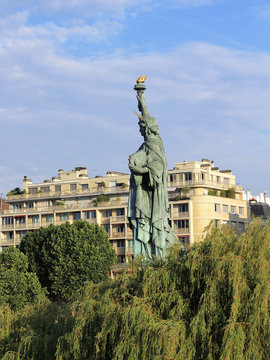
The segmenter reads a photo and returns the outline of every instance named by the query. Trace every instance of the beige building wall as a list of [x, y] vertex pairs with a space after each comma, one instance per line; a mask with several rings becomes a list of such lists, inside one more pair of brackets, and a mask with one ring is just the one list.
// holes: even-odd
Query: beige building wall
[[[119, 261], [125, 261], [128, 255], [133, 255], [132, 238], [132, 233], [128, 225], [127, 210], [129, 183], [129, 174], [109, 171], [105, 176], [88, 177], [86, 168], [78, 167], [71, 171], [65, 173], [61, 168], [58, 172], [58, 176], [40, 183], [34, 183], [25, 176], [23, 183], [23, 188], [26, 194], [7, 197], [10, 209], [1, 211], [0, 226], [0, 250], [6, 247], [18, 244], [27, 231], [33, 231], [41, 226], [60, 225], [67, 221], [71, 223], [80, 219], [103, 226], [109, 234], [110, 240], [118, 255]], [[202, 159], [202, 161], [195, 161], [178, 163], [169, 171], [168, 182], [168, 193], [170, 208], [170, 216], [171, 226], [181, 242], [192, 244], [203, 239], [205, 228], [213, 219], [218, 226], [229, 221], [239, 231], [243, 230], [248, 218], [247, 202], [242, 199], [243, 188], [235, 185], [235, 177], [230, 170], [219, 170], [210, 160]], [[225, 197], [229, 189], [234, 189], [234, 198]]]

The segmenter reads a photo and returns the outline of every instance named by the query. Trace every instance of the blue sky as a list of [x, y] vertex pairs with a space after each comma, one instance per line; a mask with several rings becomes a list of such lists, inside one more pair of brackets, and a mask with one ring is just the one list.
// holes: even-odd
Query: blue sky
[[1, 136], [0, 193], [5, 194], [10, 189], [21, 185], [24, 174], [36, 182], [56, 176], [59, 168], [70, 170], [76, 166], [87, 166], [89, 176], [102, 175], [111, 170], [128, 172], [127, 161], [129, 154], [134, 153], [142, 141], [137, 126], [137, 120], [131, 110], [138, 108], [133, 88], [136, 78], [143, 73], [148, 75], [146, 97], [149, 111], [158, 120], [170, 169], [176, 162], [208, 158], [222, 169], [232, 169], [238, 183], [255, 194], [263, 190], [270, 191], [270, 6], [267, 0], [64, 0], [44, 1], [38, 0], [0, 0], [0, 126]]

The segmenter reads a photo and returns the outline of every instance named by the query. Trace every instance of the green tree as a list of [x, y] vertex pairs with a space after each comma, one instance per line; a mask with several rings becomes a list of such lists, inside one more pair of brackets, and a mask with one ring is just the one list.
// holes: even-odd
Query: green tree
[[72, 332], [59, 338], [56, 355], [56, 360], [77, 359], [101, 360], [106, 359], [124, 360], [173, 359], [206, 360], [270, 360], [270, 319], [269, 308], [270, 286], [270, 225], [263, 226], [259, 223], [252, 223], [244, 234], [239, 237], [230, 226], [225, 226], [220, 229], [216, 227], [211, 228], [204, 241], [185, 250], [179, 244], [173, 248], [168, 258], [164, 262], [158, 261], [148, 265], [141, 262], [119, 277], [113, 282], [101, 283], [96, 285], [90, 284], [81, 300], [77, 302], [75, 325]]
[[56, 299], [67, 299], [83, 285], [85, 281], [90, 280], [96, 283], [104, 279], [108, 276], [110, 270], [116, 259], [116, 254], [109, 241], [108, 234], [103, 228], [96, 224], [90, 224], [81, 220], [72, 224], [66, 223], [60, 226], [51, 225], [47, 228], [42, 228], [32, 233], [29, 232], [23, 239], [20, 244], [20, 250], [28, 256], [30, 267], [32, 271], [36, 272], [42, 285], [47, 288], [51, 298]]
[[8, 192], [7, 195], [10, 196], [17, 195], [26, 194], [26, 190], [24, 189], [23, 191], [21, 188], [17, 187], [13, 189]]
[[12, 247], [10, 247], [1, 253], [0, 254], [0, 304], [7, 304], [13, 309], [21, 309], [28, 303], [32, 303], [36, 301], [40, 295], [44, 293], [36, 274], [28, 271], [28, 261], [27, 256], [22, 253], [17, 249]]

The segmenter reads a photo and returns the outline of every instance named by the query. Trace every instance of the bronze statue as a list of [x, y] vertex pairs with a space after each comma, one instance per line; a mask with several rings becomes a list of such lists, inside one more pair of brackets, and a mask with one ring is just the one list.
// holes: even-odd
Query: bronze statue
[[129, 157], [129, 167], [131, 172], [129, 198], [128, 215], [133, 234], [134, 257], [140, 254], [151, 260], [154, 256], [161, 258], [165, 257], [165, 250], [175, 241], [176, 237], [171, 228], [168, 221], [169, 217], [169, 208], [167, 190], [167, 186], [168, 168], [162, 141], [159, 135], [159, 128], [156, 119], [150, 115], [145, 103], [144, 92], [146, 88], [144, 82], [147, 76], [141, 76], [134, 87], [137, 92], [138, 108], [142, 115], [137, 114], [140, 132], [144, 139], [143, 143], [137, 151]]

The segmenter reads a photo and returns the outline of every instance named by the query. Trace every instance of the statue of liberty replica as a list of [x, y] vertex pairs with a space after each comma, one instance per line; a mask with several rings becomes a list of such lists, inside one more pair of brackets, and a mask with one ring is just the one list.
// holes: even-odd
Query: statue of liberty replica
[[141, 76], [134, 87], [137, 92], [138, 108], [141, 114], [136, 114], [139, 119], [139, 129], [144, 141], [137, 151], [129, 157], [129, 168], [131, 172], [129, 196], [128, 215], [129, 221], [133, 234], [134, 257], [141, 255], [148, 259], [152, 259], [155, 257], [164, 258], [166, 251], [176, 239], [176, 235], [173, 232], [169, 224], [169, 207], [167, 191], [167, 187], [168, 167], [163, 144], [159, 134], [159, 127], [155, 118], [151, 116], [146, 106], [145, 101], [144, 92], [146, 88], [145, 84], [146, 76]]

